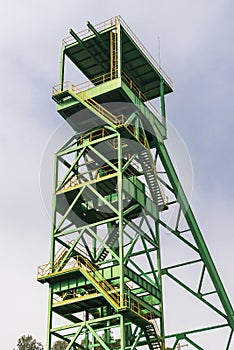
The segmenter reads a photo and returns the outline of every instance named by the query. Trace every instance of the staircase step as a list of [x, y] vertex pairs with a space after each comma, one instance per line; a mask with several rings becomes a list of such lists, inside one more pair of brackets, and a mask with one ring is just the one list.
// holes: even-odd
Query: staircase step
[[151, 344], [152, 349], [161, 349], [161, 346], [159, 342], [157, 333], [153, 324], [150, 324], [146, 326], [145, 329], [148, 336], [148, 338]]
[[[108, 237], [105, 243], [109, 247], [113, 246], [113, 245], [117, 240], [118, 239], [119, 231], [118, 227], [115, 227]], [[105, 259], [109, 253], [109, 252], [105, 247], [102, 252], [97, 261], [97, 262], [101, 262], [105, 260]]]

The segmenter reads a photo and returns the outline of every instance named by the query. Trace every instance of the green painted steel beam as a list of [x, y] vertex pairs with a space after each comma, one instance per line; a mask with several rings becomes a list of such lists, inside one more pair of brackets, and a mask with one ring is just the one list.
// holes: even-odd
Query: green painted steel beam
[[124, 275], [128, 278], [134, 282], [146, 291], [147, 291], [154, 296], [159, 299], [161, 299], [161, 295], [160, 291], [155, 284], [151, 283], [143, 277], [145, 276], [143, 275], [137, 274], [129, 267], [125, 267], [124, 271]]
[[155, 219], [159, 218], [158, 217], [158, 211], [157, 204], [152, 201], [138, 186], [131, 181], [126, 178], [124, 178], [123, 185], [123, 190], [127, 193], [135, 200], [146, 210], [147, 214], [149, 214]]
[[164, 89], [164, 85], [165, 83], [163, 79], [161, 77], [160, 82], [160, 95], [161, 107], [162, 123], [164, 126], [166, 131], [166, 115], [165, 104]]
[[71, 29], [70, 28], [69, 32], [75, 39], [83, 48], [90, 56], [94, 58], [95, 57], [96, 61], [101, 68], [104, 72], [106, 71], [106, 67], [99, 61], [98, 56], [95, 56], [94, 55], [88, 47], [86, 47], [84, 43], [75, 32]]
[[94, 34], [97, 38], [100, 44], [103, 45], [104, 49], [106, 50], [106, 54], [109, 53], [110, 49], [109, 47], [102, 38], [103, 38], [95, 28], [88, 20], [87, 22], [87, 26]]
[[65, 48], [63, 45], [61, 50], [60, 65], [60, 83], [59, 81], [60, 86], [60, 90], [63, 91], [64, 83], [64, 79], [65, 63]]

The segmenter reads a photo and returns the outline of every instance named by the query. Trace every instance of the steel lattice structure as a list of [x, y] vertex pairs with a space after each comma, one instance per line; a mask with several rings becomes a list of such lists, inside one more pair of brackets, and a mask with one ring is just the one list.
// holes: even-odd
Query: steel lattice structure
[[[164, 143], [167, 133], [165, 107], [165, 95], [173, 91], [173, 86], [171, 81], [122, 19], [119, 16], [95, 26], [88, 22], [88, 29], [78, 33], [70, 30], [71, 36], [63, 40], [60, 68], [60, 83], [53, 88], [53, 100], [57, 103], [59, 113], [74, 130], [74, 136], [56, 153], [53, 205], [53, 218], [50, 262], [38, 268], [38, 281], [49, 284], [47, 350], [51, 350], [53, 338], [67, 341], [67, 349], [169, 349], [167, 342], [171, 340], [170, 349], [176, 349], [180, 340], [185, 340], [193, 349], [204, 349], [193, 337], [194, 334], [221, 328], [230, 330], [222, 349], [230, 350], [234, 325], [233, 310], [167, 151]], [[170, 336], [165, 329], [165, 315], [163, 301], [163, 277], [169, 278], [194, 297], [198, 303], [204, 304], [222, 319], [221, 323], [197, 329], [183, 330]], [[163, 267], [162, 258], [161, 235], [166, 233], [177, 240], [190, 252], [188, 260]], [[64, 81], [65, 62], [67, 58], [88, 78], [87, 82], [77, 85]], [[176, 273], [181, 268], [191, 269], [197, 267], [192, 280], [198, 279], [196, 287], [192, 286]], [[158, 98], [161, 102], [161, 114], [151, 105], [150, 100]], [[210, 294], [215, 295], [216, 299], [209, 299]], [[205, 285], [209, 278], [209, 290]]]

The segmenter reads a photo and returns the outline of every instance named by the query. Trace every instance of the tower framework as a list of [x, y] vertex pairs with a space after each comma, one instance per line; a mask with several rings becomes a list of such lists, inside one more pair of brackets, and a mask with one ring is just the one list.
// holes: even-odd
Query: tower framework
[[[51, 350], [54, 338], [67, 341], [67, 350], [72, 349], [176, 349], [180, 341], [186, 341], [193, 349], [206, 349], [192, 336], [224, 327], [228, 332], [223, 349], [230, 350], [234, 325], [233, 310], [177, 175], [164, 143], [167, 136], [165, 105], [165, 95], [173, 91], [172, 82], [144, 47], [120, 16], [94, 26], [88, 21], [88, 29], [78, 33], [70, 30], [71, 35], [63, 40], [60, 67], [60, 83], [53, 88], [53, 97], [59, 113], [74, 130], [74, 134], [55, 155], [55, 170], [50, 262], [38, 268], [38, 281], [49, 284], [47, 350]], [[195, 329], [182, 330], [172, 335], [166, 332], [163, 298], [163, 278], [168, 278], [193, 297], [198, 303], [203, 304], [219, 316], [222, 322]], [[163, 267], [162, 258], [161, 236], [166, 234], [176, 239], [188, 252], [186, 260]], [[87, 77], [87, 81], [78, 85], [65, 81], [65, 62], [67, 58]], [[149, 102], [154, 99], [160, 99], [161, 113]], [[192, 273], [197, 285], [185, 278]]]

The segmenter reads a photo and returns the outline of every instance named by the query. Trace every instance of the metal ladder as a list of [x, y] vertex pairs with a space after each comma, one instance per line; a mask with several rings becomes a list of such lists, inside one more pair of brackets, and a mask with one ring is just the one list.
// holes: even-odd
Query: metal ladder
[[116, 79], [118, 76], [118, 57], [117, 38], [117, 32], [116, 30], [112, 30], [110, 33], [110, 68], [111, 80], [114, 79]]

